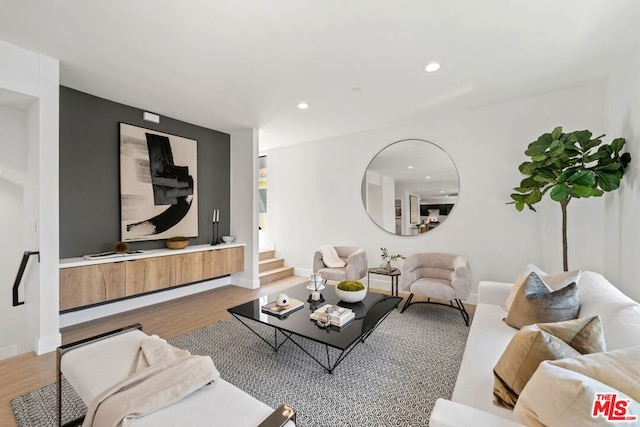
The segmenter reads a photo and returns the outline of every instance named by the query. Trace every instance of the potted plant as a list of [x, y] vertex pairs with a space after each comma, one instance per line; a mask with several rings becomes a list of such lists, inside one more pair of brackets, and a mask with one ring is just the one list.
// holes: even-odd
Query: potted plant
[[182, 236], [176, 236], [169, 238], [166, 242], [166, 246], [170, 249], [183, 249], [188, 246], [189, 242], [189, 238]]
[[406, 259], [406, 257], [400, 254], [390, 255], [388, 252], [387, 248], [383, 247], [381, 249], [381, 257], [383, 261], [384, 267], [389, 273], [391, 270], [391, 261], [395, 261], [399, 259]]
[[624, 138], [616, 138], [609, 144], [604, 144], [601, 139], [605, 134], [592, 138], [592, 132], [585, 130], [564, 133], [562, 127], [557, 127], [550, 133], [545, 133], [527, 147], [525, 154], [531, 158], [519, 166], [520, 172], [526, 176], [511, 195], [512, 203], [518, 211], [523, 211], [525, 204], [530, 210], [535, 211], [533, 205], [541, 201], [544, 195], [549, 192], [550, 198], [560, 204], [562, 216], [563, 269], [568, 272], [567, 217], [567, 207], [571, 200], [580, 198], [601, 197], [604, 193], [618, 189], [622, 178], [631, 158], [630, 153], [620, 153], [626, 142]]
[[335, 291], [337, 296], [343, 301], [347, 303], [353, 303], [361, 301], [366, 295], [367, 290], [365, 286], [361, 282], [355, 281], [341, 281], [336, 287]]

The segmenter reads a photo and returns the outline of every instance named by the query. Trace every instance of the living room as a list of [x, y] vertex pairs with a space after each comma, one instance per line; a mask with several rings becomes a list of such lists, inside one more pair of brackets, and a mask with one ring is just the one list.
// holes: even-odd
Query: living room
[[[536, 212], [519, 212], [506, 202], [522, 178], [518, 168], [528, 143], [559, 125], [567, 131], [589, 129], [596, 135], [605, 134], [604, 142], [623, 136], [633, 159], [618, 190], [602, 197], [576, 201], [568, 207], [569, 269], [599, 272], [634, 301], [640, 300], [640, 291], [636, 285], [634, 263], [640, 254], [636, 239], [640, 231], [636, 219], [640, 203], [637, 174], [640, 79], [640, 38], [631, 21], [638, 7], [629, 1], [604, 5], [594, 1], [587, 6], [567, 5], [544, 31], [536, 26], [555, 4], [527, 6], [519, 12], [495, 3], [486, 15], [471, 5], [467, 11], [443, 9], [433, 14], [442, 19], [450, 13], [456, 25], [469, 24], [469, 30], [458, 41], [450, 32], [436, 33], [450, 43], [449, 49], [471, 46], [455, 79], [447, 74], [455, 65], [454, 57], [427, 37], [430, 32], [402, 33], [402, 37], [417, 36], [403, 51], [398, 40], [392, 42], [397, 57], [381, 47], [380, 55], [368, 44], [383, 43], [385, 33], [420, 26], [430, 8], [412, 3], [407, 9], [358, 3], [355, 11], [333, 3], [324, 7], [308, 5], [306, 11], [286, 9], [315, 31], [306, 40], [310, 45], [319, 44], [317, 55], [336, 49], [336, 55], [322, 60], [324, 68], [302, 46], [288, 47], [311, 65], [290, 72], [292, 76], [317, 66], [334, 80], [306, 77], [281, 92], [295, 102], [281, 117], [273, 117], [264, 98], [252, 105], [251, 98], [268, 91], [262, 87], [232, 85], [231, 94], [246, 100], [231, 107], [236, 117], [224, 111], [224, 102], [215, 100], [223, 89], [212, 90], [203, 97], [187, 83], [192, 76], [181, 67], [173, 68], [182, 78], [154, 85], [132, 70], [130, 80], [110, 80], [108, 71], [99, 75], [68, 58], [78, 55], [106, 67], [99, 55], [110, 43], [95, 44], [95, 49], [54, 37], [49, 46], [45, 35], [20, 23], [42, 28], [50, 18], [54, 28], [65, 24], [64, 13], [88, 37], [94, 37], [89, 24], [106, 5], [71, 11], [37, 3], [9, 6], [16, 16], [2, 18], [1, 41], [60, 61], [60, 79], [54, 84], [144, 111], [158, 113], [163, 123], [175, 119], [230, 136], [229, 201], [209, 200], [201, 221], [220, 203], [230, 203], [224, 219], [226, 230], [246, 245], [244, 276], [231, 284], [254, 288], [259, 245], [268, 241], [299, 277], [310, 277], [314, 250], [323, 245], [354, 245], [365, 249], [370, 266], [378, 266], [381, 246], [404, 255], [423, 252], [440, 252], [464, 255], [470, 262], [472, 288], [467, 303], [476, 304], [478, 281], [512, 282], [527, 264], [534, 263], [549, 273], [562, 270], [561, 213], [556, 203], [544, 198]], [[378, 152], [390, 144], [410, 137], [437, 143], [453, 159], [461, 186], [455, 207], [443, 224], [425, 235], [401, 237], [382, 231], [369, 217], [362, 204], [361, 185], [367, 165]], [[248, 173], [260, 153], [267, 156], [269, 172], [268, 195], [268, 225], [258, 243], [255, 173]], [[259, 10], [267, 23], [276, 21], [278, 7], [260, 7], [250, 14], [250, 22], [284, 45], [288, 32], [279, 32], [254, 15]], [[60, 327], [58, 313], [42, 301], [37, 317], [44, 336], [55, 336]], [[327, 66], [352, 53], [337, 47], [341, 36], [363, 51], [359, 71], [357, 57], [342, 70]], [[343, 14], [336, 32], [321, 44], [318, 39], [327, 30], [308, 16], [317, 13], [329, 23], [336, 8]], [[167, 64], [167, 56], [156, 46], [148, 50], [142, 42], [129, 53]], [[384, 90], [376, 89], [377, 79], [367, 76], [367, 67], [385, 57], [381, 67], [389, 76]], [[400, 82], [408, 71], [395, 69], [419, 63], [422, 83], [412, 87]], [[571, 15], [584, 33], [559, 36], [555, 29]], [[368, 41], [350, 35], [349, 25], [362, 19], [368, 23]], [[400, 103], [397, 111], [380, 111], [367, 105], [388, 103], [397, 98], [412, 101], [410, 106]], [[501, 35], [495, 47], [481, 49], [469, 39]], [[7, 288], [13, 280], [17, 261], [4, 253]], [[440, 59], [443, 68], [433, 75], [422, 71], [427, 60]], [[475, 58], [494, 55], [499, 62], [473, 70]], [[228, 60], [245, 73], [253, 64], [230, 53]], [[231, 65], [218, 63], [219, 68], [205, 71], [223, 81]], [[201, 41], [193, 51], [178, 57], [183, 64], [207, 49]], [[257, 60], [269, 62], [269, 54], [287, 56], [271, 45]], [[369, 284], [373, 288], [388, 290], [388, 280], [378, 279]], [[41, 161], [47, 174], [63, 165]], [[56, 235], [48, 243], [58, 253], [61, 237]], [[64, 51], [63, 46], [74, 44], [85, 54]], [[295, 104], [304, 99], [311, 107], [299, 111]], [[290, 132], [279, 139], [272, 136], [287, 126]], [[44, 256], [41, 267], [57, 269]], [[48, 341], [42, 345], [46, 353], [57, 346]], [[235, 52], [248, 48], [241, 37]], [[532, 26], [517, 28], [516, 17]], [[260, 36], [258, 31], [249, 38], [258, 46]], [[117, 72], [127, 75], [126, 65], [120, 64]], [[502, 22], [501, 16], [515, 19], [511, 25]], [[132, 10], [129, 23], [143, 10]], [[490, 52], [510, 48], [509, 55]], [[282, 70], [274, 66], [268, 80]], [[85, 255], [82, 251], [54, 258]], [[207, 28], [200, 19], [193, 28]], [[349, 105], [350, 110], [339, 109], [335, 104]], [[178, 15], [180, 8], [174, 4], [170, 9]], [[230, 120], [245, 115], [243, 123]], [[385, 32], [374, 29], [384, 22]], [[117, 21], [113, 10], [106, 15]], [[229, 14], [240, 21], [242, 14]], [[247, 205], [256, 213], [247, 215]], [[311, 88], [314, 79], [322, 82]]]

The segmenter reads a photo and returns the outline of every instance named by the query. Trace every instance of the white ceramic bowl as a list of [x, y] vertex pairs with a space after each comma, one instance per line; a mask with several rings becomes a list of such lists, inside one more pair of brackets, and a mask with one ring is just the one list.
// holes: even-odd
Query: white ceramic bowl
[[222, 240], [226, 243], [231, 243], [235, 241], [235, 236], [222, 236]]
[[336, 286], [335, 291], [336, 295], [344, 302], [349, 303], [353, 303], [358, 302], [363, 300], [367, 292], [366, 288], [362, 290], [358, 291], [346, 291], [339, 289]]

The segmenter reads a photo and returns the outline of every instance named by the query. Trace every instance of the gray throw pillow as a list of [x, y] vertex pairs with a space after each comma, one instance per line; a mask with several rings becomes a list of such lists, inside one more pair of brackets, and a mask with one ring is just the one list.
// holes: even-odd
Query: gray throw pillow
[[553, 323], [577, 318], [580, 306], [577, 283], [573, 283], [553, 292], [534, 271], [528, 276], [524, 285], [516, 295], [507, 316], [504, 320], [508, 325], [518, 329], [524, 326], [539, 323]]

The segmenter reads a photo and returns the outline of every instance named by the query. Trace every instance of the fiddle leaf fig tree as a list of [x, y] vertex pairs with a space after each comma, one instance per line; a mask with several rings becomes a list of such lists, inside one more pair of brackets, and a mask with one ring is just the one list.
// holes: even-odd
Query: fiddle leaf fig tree
[[551, 199], [560, 203], [562, 215], [563, 269], [568, 271], [567, 248], [567, 206], [572, 199], [602, 196], [606, 192], [616, 190], [619, 186], [625, 170], [631, 159], [630, 153], [621, 153], [626, 142], [624, 138], [616, 138], [609, 145], [602, 142], [604, 134], [593, 138], [592, 132], [585, 130], [564, 133], [562, 127], [556, 127], [552, 132], [543, 134], [535, 141], [529, 144], [525, 153], [530, 159], [519, 166], [520, 172], [526, 176], [511, 195], [512, 202], [518, 211], [522, 211], [526, 205], [529, 209], [535, 211], [534, 205], [542, 200], [545, 194], [549, 193]]

